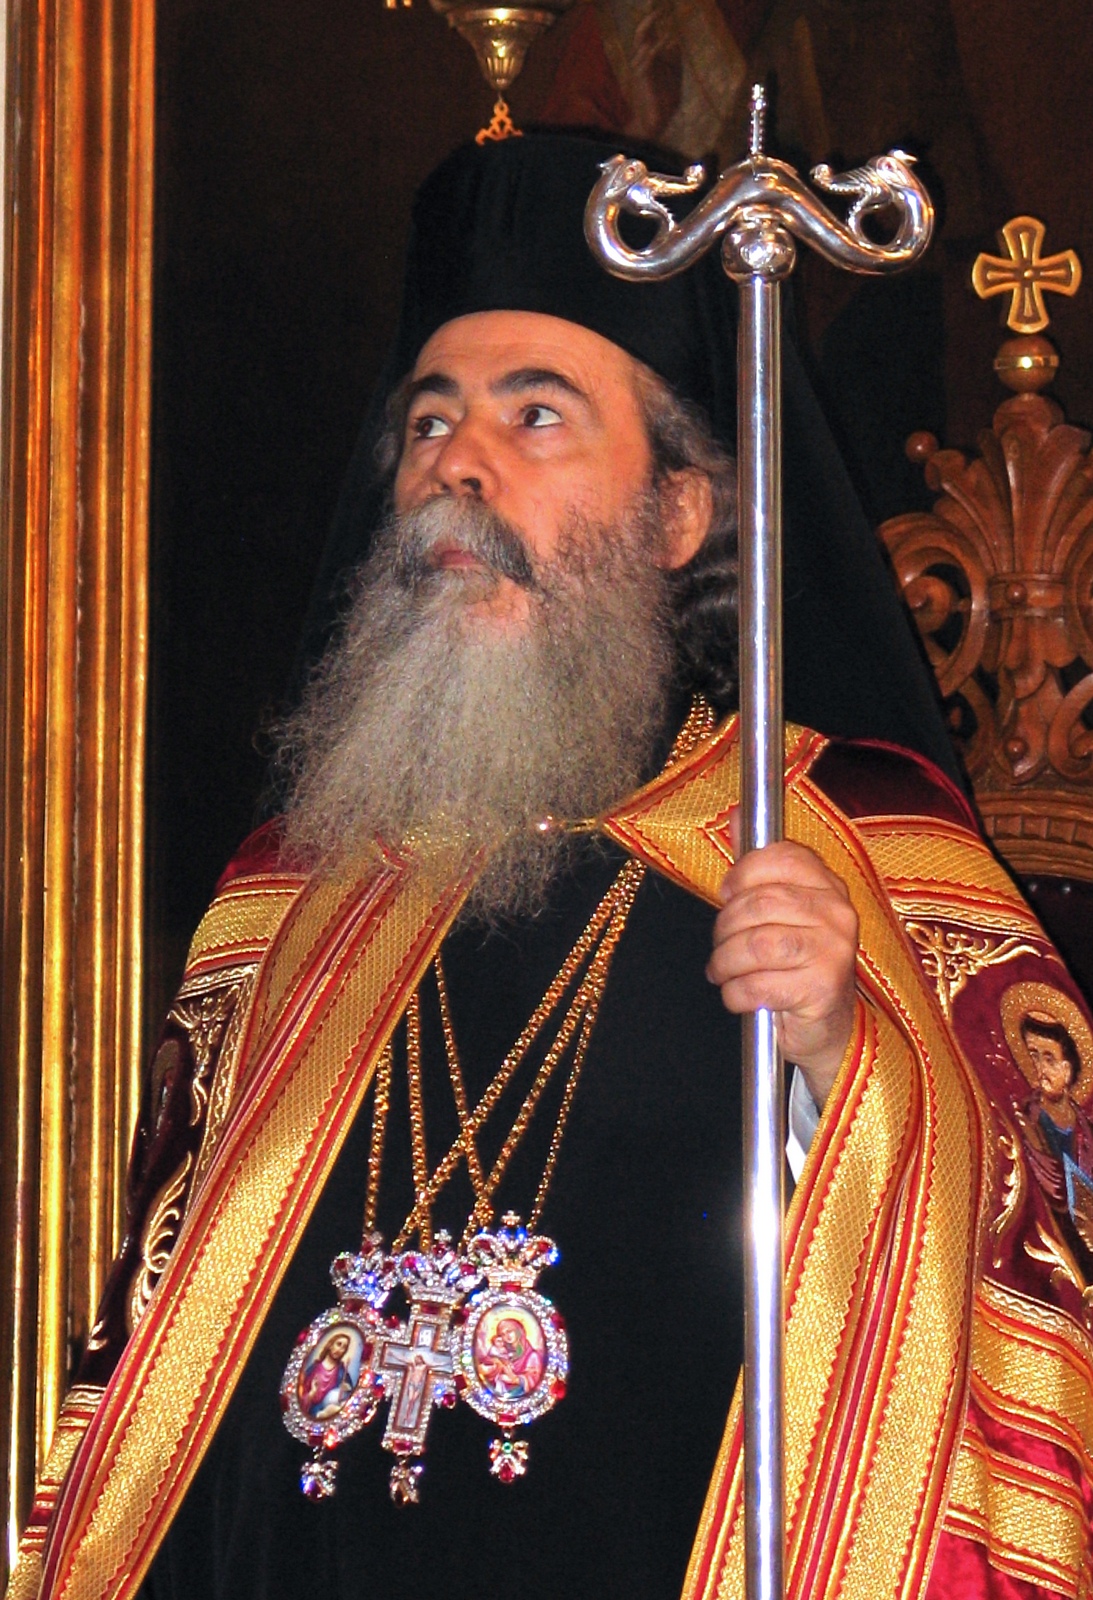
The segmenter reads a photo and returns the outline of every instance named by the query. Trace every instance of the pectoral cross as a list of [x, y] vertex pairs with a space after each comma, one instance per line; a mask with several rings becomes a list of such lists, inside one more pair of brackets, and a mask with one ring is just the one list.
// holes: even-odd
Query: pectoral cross
[[1043, 223], [1031, 216], [1019, 216], [1006, 223], [999, 237], [1008, 254], [1008, 259], [982, 253], [976, 258], [972, 271], [972, 286], [981, 299], [1005, 293], [1011, 293], [1011, 302], [1006, 321], [1008, 328], [1019, 334], [1035, 334], [1047, 327], [1050, 320], [1044, 301], [1044, 290], [1074, 296], [1081, 282], [1081, 265], [1075, 251], [1068, 250], [1047, 258], [1040, 254], [1047, 229]]
[[400, 1457], [391, 1474], [392, 1499], [417, 1501], [421, 1466], [408, 1464], [408, 1458], [423, 1452], [433, 1403], [451, 1404], [454, 1397], [453, 1364], [450, 1346], [450, 1307], [413, 1303], [408, 1324], [382, 1345], [378, 1365], [390, 1404], [383, 1446]]

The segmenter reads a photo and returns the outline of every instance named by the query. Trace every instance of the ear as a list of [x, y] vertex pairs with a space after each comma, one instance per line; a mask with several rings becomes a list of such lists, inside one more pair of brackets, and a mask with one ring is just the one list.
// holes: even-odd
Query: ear
[[687, 564], [698, 551], [709, 531], [713, 513], [713, 495], [709, 477], [698, 468], [689, 467], [668, 474], [660, 486], [659, 499], [664, 535], [662, 548], [657, 564], [667, 570], [675, 570]]

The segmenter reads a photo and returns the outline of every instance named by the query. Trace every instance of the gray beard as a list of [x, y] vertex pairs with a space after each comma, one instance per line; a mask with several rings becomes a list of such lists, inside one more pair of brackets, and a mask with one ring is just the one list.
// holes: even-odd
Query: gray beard
[[[483, 855], [487, 861], [469, 901], [469, 911], [490, 921], [536, 910], [571, 847], [573, 837], [543, 821], [595, 817], [642, 782], [664, 722], [675, 661], [665, 574], [654, 562], [662, 537], [652, 495], [644, 495], [618, 526], [607, 528], [572, 519], [555, 560], [535, 568], [518, 532], [475, 501], [440, 498], [388, 522], [360, 575], [340, 637], [319, 666], [300, 707], [280, 728], [277, 764], [287, 782], [286, 855], [307, 869], [334, 874], [418, 833], [440, 846], [446, 870], [462, 872]], [[526, 590], [531, 615], [517, 634], [467, 616], [468, 606], [488, 596], [503, 573]], [[435, 570], [428, 557], [437, 540], [454, 538], [488, 569]]]

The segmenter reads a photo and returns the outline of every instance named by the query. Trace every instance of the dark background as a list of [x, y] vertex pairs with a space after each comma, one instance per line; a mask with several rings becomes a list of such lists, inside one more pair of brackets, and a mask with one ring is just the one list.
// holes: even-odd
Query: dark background
[[[493, 103], [470, 49], [424, 4], [388, 12], [375, 0], [166, 0], [160, 7], [152, 485], [152, 655], [149, 808], [149, 1015], [153, 1028], [181, 970], [186, 944], [226, 861], [254, 824], [264, 765], [255, 733], [282, 704], [308, 597], [340, 481], [396, 316], [410, 202], [417, 184], [451, 148], [475, 134]], [[539, 97], [552, 54], [546, 40], [510, 100], [518, 112]]]
[[[311, 585], [340, 480], [394, 321], [410, 199], [421, 177], [488, 117], [492, 100], [469, 48], [423, 1], [391, 12], [374, 0], [162, 0], [159, 7], [152, 541], [152, 656], [149, 782], [149, 1020], [154, 1027], [180, 971], [187, 941], [225, 861], [254, 824], [265, 765], [257, 732], [283, 702]], [[1048, 223], [1047, 251], [1074, 245], [1093, 268], [1093, 136], [1084, 109], [1093, 62], [1093, 20], [1085, 0], [1031, 6], [995, 0], [722, 0], [722, 9], [752, 64], [769, 75], [781, 100], [772, 148], [802, 163], [830, 156], [852, 165], [896, 142], [920, 152], [944, 221], [931, 262], [898, 285], [855, 281], [808, 260], [796, 281], [800, 337], [875, 518], [924, 502], [918, 474], [901, 456], [905, 433], [923, 425], [968, 448], [1002, 396], [989, 369], [1000, 336], [995, 304], [983, 307], [966, 286], [972, 258], [1011, 214], [1030, 210]], [[509, 98], [518, 121], [532, 122], [559, 103], [557, 76], [581, 71], [581, 8], [537, 44]], [[1072, 302], [1052, 297], [1053, 335], [1065, 358], [1057, 395], [1075, 422], [1093, 420], [1093, 335], [1086, 291]], [[803, 115], [813, 103], [791, 79], [801, 17], [806, 17], [824, 116]]]

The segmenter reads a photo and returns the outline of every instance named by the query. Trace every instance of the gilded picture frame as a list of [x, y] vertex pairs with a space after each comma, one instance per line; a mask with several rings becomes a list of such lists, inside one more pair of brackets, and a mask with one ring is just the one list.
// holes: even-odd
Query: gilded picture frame
[[0, 1407], [5, 1469], [5, 1566], [9, 1563], [68, 1380], [71, 1352], [85, 1334], [122, 1226], [122, 1176], [139, 1093], [145, 712], [147, 669], [147, 535], [154, 127], [154, 12], [151, 0], [104, 0], [94, 8], [65, 0], [8, 0], [2, 489], [0, 501], [0, 674], [2, 893], [0, 969]]

